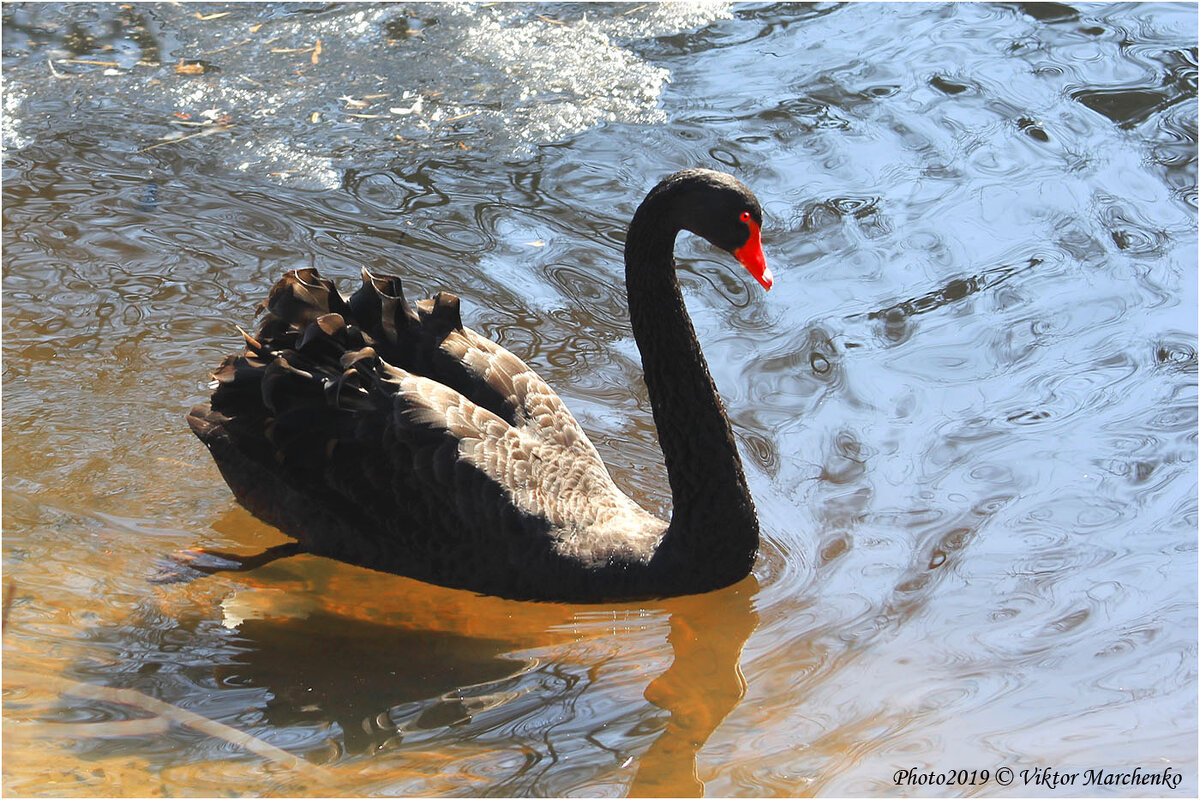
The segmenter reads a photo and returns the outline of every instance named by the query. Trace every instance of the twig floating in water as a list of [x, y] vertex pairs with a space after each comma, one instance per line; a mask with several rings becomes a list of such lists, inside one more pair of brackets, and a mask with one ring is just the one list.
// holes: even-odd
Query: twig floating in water
[[169, 144], [180, 142], [185, 140], [228, 130], [234, 126], [231, 125], [218, 125], [184, 136], [174, 138], [151, 145], [140, 149], [138, 152], [144, 152]]
[[7, 628], [7, 622], [15, 597], [15, 591], [16, 585], [15, 581], [10, 581], [5, 588], [3, 604], [3, 615], [0, 621], [0, 630]]
[[294, 771], [325, 787], [333, 787], [329, 777], [320, 769], [304, 759], [237, 729], [149, 696], [133, 689], [125, 689], [78, 682], [57, 676], [16, 669], [5, 669], [5, 677], [34, 686], [47, 686], [63, 694], [131, 706], [227, 742]]
[[207, 56], [226, 51], [238, 47], [242, 46], [251, 42], [251, 39], [247, 39], [222, 47], [212, 50], [199, 53], [202, 56]]
[[119, 62], [104, 61], [81, 59], [60, 59], [58, 63], [66, 63], [92, 65], [114, 67], [119, 67], [121, 66]]

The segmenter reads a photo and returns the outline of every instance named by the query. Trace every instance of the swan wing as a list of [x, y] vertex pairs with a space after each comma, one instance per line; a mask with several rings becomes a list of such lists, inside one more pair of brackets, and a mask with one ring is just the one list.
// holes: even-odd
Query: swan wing
[[418, 304], [417, 314], [395, 303], [373, 319], [360, 299], [345, 299], [312, 269], [287, 274], [272, 290], [267, 317], [256, 337], [246, 336], [246, 353], [228, 358], [218, 371], [211, 406], [196, 407], [188, 421], [209, 447], [239, 500], [258, 516], [290, 533], [312, 552], [441, 583], [516, 594], [512, 574], [537, 575], [539, 583], [611, 562], [646, 562], [667, 525], [644, 512], [615, 486], [595, 449], [555, 393], [518, 358], [458, 323], [456, 301], [443, 296]]
[[450, 332], [440, 344], [441, 350], [460, 362], [472, 375], [492, 388], [515, 412], [517, 424], [525, 426], [536, 436], [546, 441], [577, 452], [580, 456], [600, 461], [599, 456], [580, 425], [557, 393], [527, 364], [508, 350], [468, 328], [463, 327]]
[[418, 375], [400, 375], [394, 404], [396, 425], [440, 430], [453, 439], [457, 458], [478, 470], [501, 491], [509, 505], [524, 515], [544, 521], [555, 553], [591, 567], [612, 561], [648, 558], [667, 525], [640, 508], [616, 486], [595, 449], [580, 431], [579, 438], [565, 444], [559, 437], [543, 435], [546, 429], [531, 425], [513, 425], [446, 386]]
[[[363, 269], [363, 285], [345, 304], [356, 323], [372, 336], [379, 355], [388, 363], [451, 387], [479, 405], [489, 409], [512, 424], [525, 427], [544, 440], [577, 450], [581, 456], [600, 460], [579, 424], [555, 391], [537, 373], [513, 353], [462, 324], [458, 297], [444, 292], [410, 307], [404, 297], [399, 277], [373, 274]], [[331, 283], [318, 277], [314, 271], [299, 271], [288, 303], [275, 302], [273, 306], [295, 317], [294, 307], [315, 296], [319, 302], [336, 293]], [[336, 301], [321, 306], [337, 312]], [[287, 290], [280, 290], [279, 297], [287, 296]], [[326, 287], [323, 294], [318, 286]]]

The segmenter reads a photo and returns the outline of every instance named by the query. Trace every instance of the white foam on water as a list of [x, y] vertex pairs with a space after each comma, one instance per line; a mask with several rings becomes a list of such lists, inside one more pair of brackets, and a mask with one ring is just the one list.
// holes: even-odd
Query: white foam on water
[[27, 94], [21, 88], [12, 86], [8, 80], [4, 80], [2, 86], [2, 112], [0, 112], [0, 152], [5, 153], [22, 149], [28, 144], [28, 139], [22, 136], [19, 131], [21, 119], [20, 113]]
[[[242, 171], [258, 173], [269, 179], [318, 189], [338, 186], [343, 168], [389, 162], [400, 151], [483, 147], [517, 157], [604, 123], [658, 124], [666, 120], [659, 101], [670, 72], [643, 59], [627, 48], [626, 42], [695, 29], [731, 14], [728, 3], [668, 3], [629, 7], [587, 6], [577, 18], [555, 19], [521, 4], [384, 5], [278, 17], [245, 15], [210, 21], [174, 7], [157, 7], [153, 13], [163, 45], [161, 66], [141, 63], [128, 69], [88, 69], [52, 50], [46, 57], [61, 60], [62, 85], [83, 118], [93, 97], [106, 97], [163, 124], [160, 135], [145, 142], [148, 147], [200, 132], [194, 122], [226, 116], [229, 128], [203, 141], [207, 151]], [[39, 125], [20, 119], [21, 90], [4, 87], [4, 148], [20, 148], [36, 138]], [[201, 74], [176, 73], [173, 64], [194, 58], [210, 62]], [[397, 23], [412, 24], [411, 33], [397, 34]]]

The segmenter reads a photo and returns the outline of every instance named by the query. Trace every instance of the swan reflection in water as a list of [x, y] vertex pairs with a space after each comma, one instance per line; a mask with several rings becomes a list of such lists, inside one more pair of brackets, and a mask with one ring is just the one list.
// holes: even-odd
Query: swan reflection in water
[[[366, 768], [365, 757], [383, 773], [419, 775], [405, 790], [426, 793], [449, 792], [465, 772], [486, 776], [486, 791], [509, 795], [560, 794], [573, 788], [598, 787], [633, 795], [697, 796], [704, 792], [696, 770], [696, 754], [745, 694], [740, 665], [743, 645], [759, 623], [753, 604], [759, 586], [754, 576], [707, 594], [601, 606], [513, 601], [435, 586], [309, 556], [300, 556], [237, 575], [231, 583], [193, 582], [164, 593], [160, 617], [114, 631], [110, 646], [144, 665], [132, 686], [263, 738], [322, 764], [332, 775]], [[235, 507], [216, 524], [241, 548], [280, 536]], [[193, 762], [206, 760], [193, 737], [175, 743]], [[84, 680], [114, 681], [106, 666]], [[431, 760], [439, 769], [420, 775]], [[221, 605], [197, 616], [197, 607]], [[225, 749], [209, 757], [229, 758]]]
[[262, 688], [269, 693], [263, 713], [267, 724], [279, 728], [335, 723], [342, 738], [326, 740], [338, 750], [352, 755], [398, 746], [408, 733], [467, 725], [478, 711], [499, 705], [512, 695], [504, 690], [537, 663], [502, 658], [511, 645], [499, 640], [464, 636], [447, 632], [398, 629], [364, 620], [344, 617], [318, 610], [301, 619], [246, 619], [237, 624], [237, 646], [242, 650], [234, 663], [216, 667], [215, 676], [219, 685]]
[[[229, 623], [236, 623], [236, 659], [214, 670], [218, 686], [259, 687], [268, 693], [262, 712], [268, 725], [279, 728], [335, 723], [341, 735], [325, 736], [325, 762], [371, 752], [403, 761], [408, 752], [490, 740], [496, 750], [526, 750], [524, 765], [498, 779], [492, 788], [505, 794], [537, 793], [540, 782], [571, 766], [568, 757], [579, 756], [582, 780], [627, 784], [630, 796], [701, 796], [704, 788], [696, 772], [696, 753], [743, 696], [746, 686], [739, 667], [742, 648], [758, 622], [752, 604], [758, 585], [753, 577], [716, 592], [600, 611], [592, 607], [518, 603], [447, 590], [430, 593], [424, 584], [372, 574], [370, 578], [404, 584], [398, 603], [410, 603], [406, 621], [378, 622], [321, 608], [291, 619], [272, 618], [269, 606], [249, 610], [260, 618], [235, 619], [261, 593], [252, 589], [225, 602]], [[669, 666], [648, 682], [620, 672], [637, 668], [636, 662], [606, 667], [614, 657], [610, 635], [616, 626], [627, 641], [629, 623], [646, 629], [661, 654], [661, 632], [667, 628]], [[363, 577], [358, 571], [335, 566], [325, 588], [332, 592]], [[640, 686], [647, 703], [616, 695], [629, 685]], [[584, 693], [612, 693], [616, 702], [578, 701]], [[611, 705], [619, 709], [615, 718], [582, 715]], [[267, 603], [290, 596], [272, 589], [266, 593]]]
[[742, 649], [759, 622], [752, 602], [759, 587], [754, 574], [734, 586], [705, 595], [680, 597], [664, 603], [670, 615], [669, 641], [673, 658], [672, 664], [646, 687], [645, 698], [665, 712], [663, 732], [640, 758], [638, 772], [629, 792], [630, 796], [704, 796], [704, 785], [697, 776], [696, 755], [711, 735], [743, 698], [747, 686], [740, 667]]

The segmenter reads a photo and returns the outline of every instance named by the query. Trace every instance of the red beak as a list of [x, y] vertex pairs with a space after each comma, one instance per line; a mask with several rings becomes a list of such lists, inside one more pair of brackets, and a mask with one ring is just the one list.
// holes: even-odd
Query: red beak
[[744, 245], [732, 252], [735, 257], [762, 286], [766, 290], [771, 290], [773, 283], [773, 276], [767, 265], [761, 246], [761, 235], [760, 226], [750, 219], [747, 223], [750, 229], [750, 236]]

